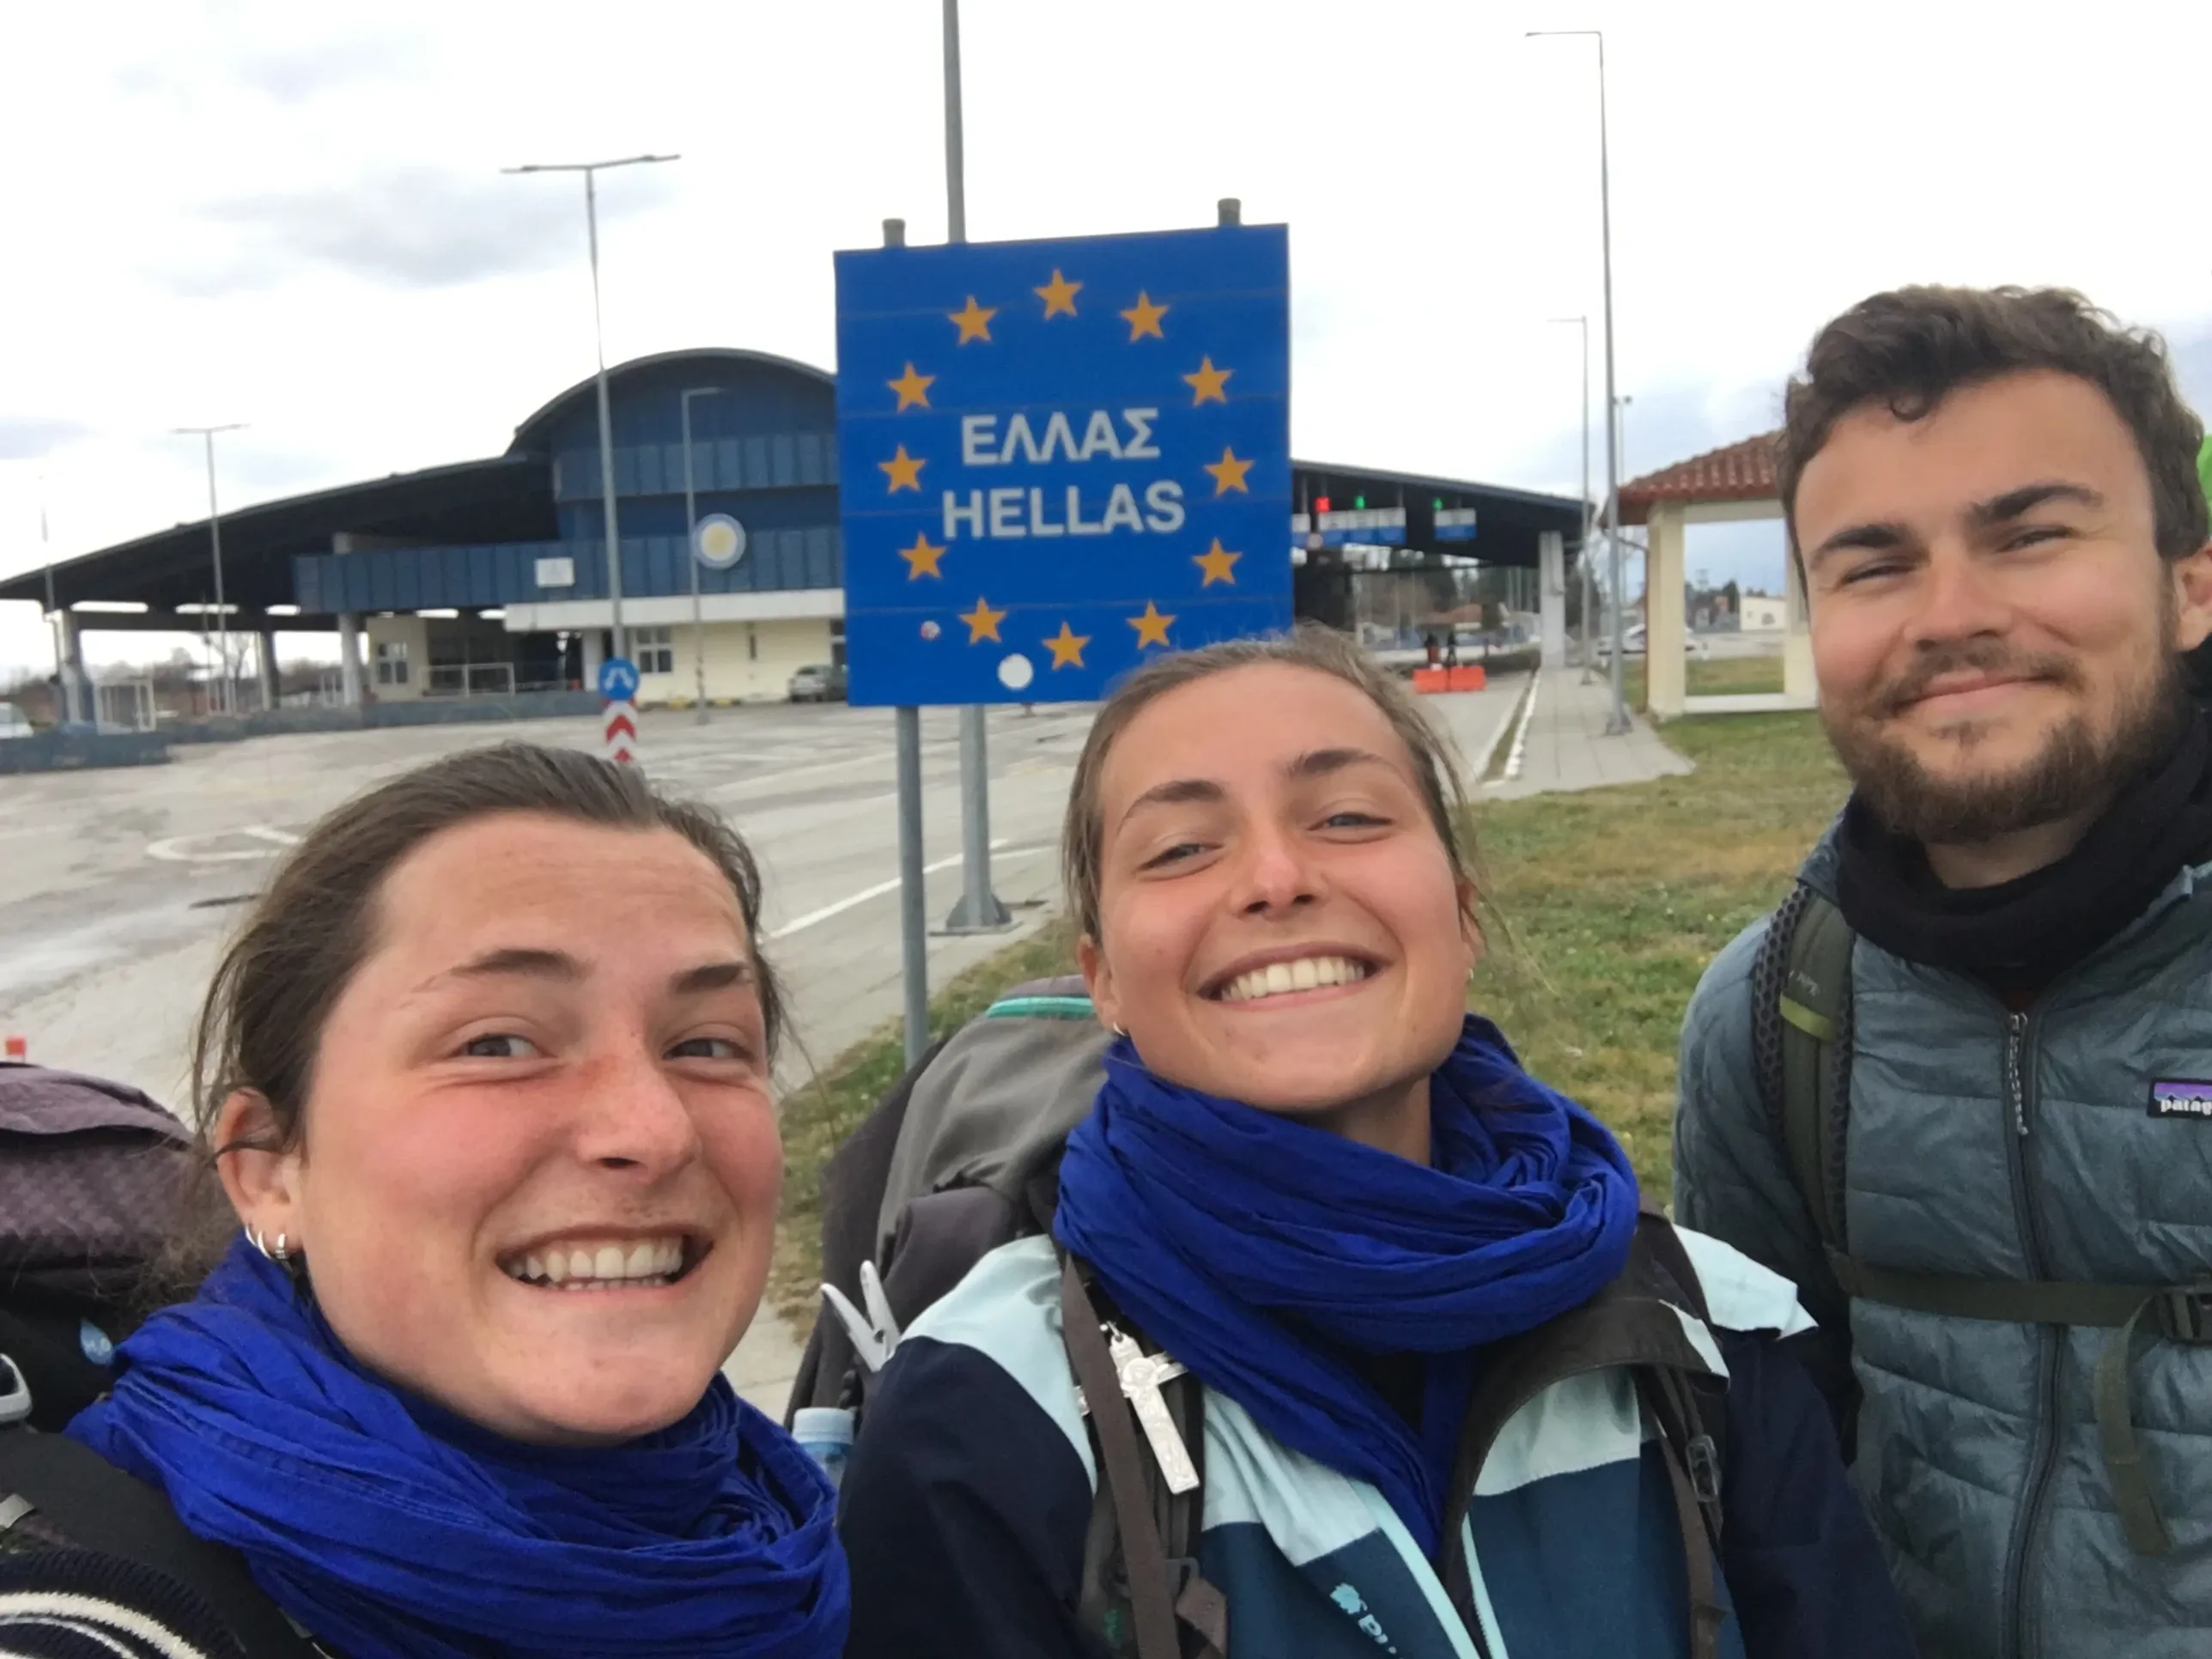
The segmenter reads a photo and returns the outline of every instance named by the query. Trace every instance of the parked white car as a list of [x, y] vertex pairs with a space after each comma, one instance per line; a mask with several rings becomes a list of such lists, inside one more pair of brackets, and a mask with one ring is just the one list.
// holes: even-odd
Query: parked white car
[[0, 702], [0, 740], [29, 738], [35, 732], [33, 725], [17, 705], [6, 702]]

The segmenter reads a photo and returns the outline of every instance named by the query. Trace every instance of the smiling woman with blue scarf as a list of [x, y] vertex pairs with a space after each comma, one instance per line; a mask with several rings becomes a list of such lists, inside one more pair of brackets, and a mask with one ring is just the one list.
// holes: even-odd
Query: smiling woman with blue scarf
[[782, 1169], [769, 1078], [782, 1014], [776, 981], [757, 949], [761, 885], [750, 853], [716, 816], [657, 798], [635, 773], [574, 753], [515, 745], [457, 756], [390, 781], [318, 824], [277, 875], [220, 967], [203, 1022], [198, 1068], [204, 1151], [228, 1200], [229, 1243], [192, 1297], [152, 1316], [119, 1349], [113, 1389], [54, 1440], [12, 1445], [0, 1471], [34, 1474], [0, 1506], [0, 1655], [338, 1656], [340, 1659], [831, 1659], [845, 1640], [848, 1595], [830, 1482], [781, 1428], [736, 1395], [720, 1371], [763, 1297]]
[[1102, 711], [1078, 766], [1062, 850], [1091, 1003], [1115, 1035], [1097, 1098], [1060, 1155], [1050, 1231], [998, 1248], [911, 1326], [877, 1384], [846, 1476], [841, 1522], [854, 1576], [854, 1659], [1077, 1659], [1080, 1656], [1451, 1659], [1885, 1659], [1912, 1650], [1820, 1400], [1789, 1348], [1811, 1328], [1788, 1285], [1729, 1249], [1645, 1214], [1625, 1153], [1592, 1115], [1528, 1075], [1494, 1025], [1465, 1012], [1466, 982], [1481, 951], [1453, 758], [1409, 697], [1348, 641], [1304, 629], [1285, 639], [1209, 647], [1143, 668]]

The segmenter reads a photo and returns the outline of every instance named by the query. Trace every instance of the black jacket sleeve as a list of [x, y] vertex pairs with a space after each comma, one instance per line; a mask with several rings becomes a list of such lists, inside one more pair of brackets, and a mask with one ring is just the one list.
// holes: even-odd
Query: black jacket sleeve
[[900, 1345], [872, 1399], [842, 1484], [839, 1525], [852, 1570], [853, 1607], [848, 1659], [1103, 1659], [1103, 1649], [1080, 1628], [1076, 1608], [1093, 1492], [1081, 1460], [1062, 1431], [1010, 1376], [975, 1350], [915, 1337]]
[[1722, 1546], [1723, 1570], [1741, 1620], [1747, 1659], [1909, 1659], [1917, 1650], [1869, 1522], [1848, 1480], [1826, 1403], [1788, 1343], [1763, 1335], [1721, 1333], [1722, 1352], [1730, 1375], [1726, 1398]]

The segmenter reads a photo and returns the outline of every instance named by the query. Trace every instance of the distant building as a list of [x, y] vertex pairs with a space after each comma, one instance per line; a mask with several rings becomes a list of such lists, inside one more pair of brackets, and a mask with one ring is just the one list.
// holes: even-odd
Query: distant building
[[1747, 632], [1783, 632], [1787, 627], [1787, 602], [1785, 599], [1755, 593], [1745, 593], [1741, 599], [1741, 629]]

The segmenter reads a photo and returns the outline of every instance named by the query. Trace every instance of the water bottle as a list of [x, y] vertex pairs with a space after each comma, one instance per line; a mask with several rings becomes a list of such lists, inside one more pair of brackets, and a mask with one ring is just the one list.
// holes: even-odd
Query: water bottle
[[811, 1407], [799, 1409], [793, 1413], [793, 1434], [797, 1442], [822, 1468], [834, 1490], [840, 1486], [854, 1437], [854, 1413], [850, 1410], [834, 1407]]

